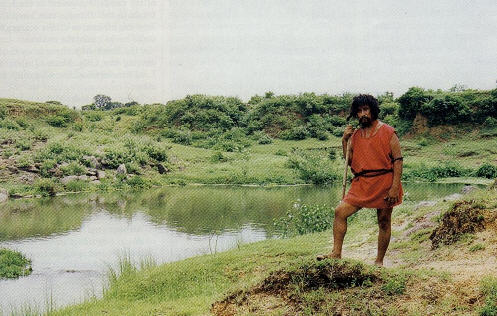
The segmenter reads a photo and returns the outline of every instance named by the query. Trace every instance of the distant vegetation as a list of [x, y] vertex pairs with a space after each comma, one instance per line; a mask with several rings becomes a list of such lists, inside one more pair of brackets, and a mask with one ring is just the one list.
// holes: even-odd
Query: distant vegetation
[[[135, 101], [125, 103], [117, 102], [102, 94], [94, 97], [93, 102], [79, 110], [69, 108], [54, 100], [40, 103], [0, 98], [0, 183], [4, 182], [11, 195], [39, 194], [49, 196], [61, 191], [104, 190], [115, 188], [144, 188], [159, 184], [212, 183], [237, 184], [292, 184], [301, 183], [330, 184], [341, 178], [342, 165], [336, 154], [341, 152], [340, 143], [353, 94], [334, 95], [309, 93], [294, 95], [275, 95], [268, 91], [263, 96], [255, 95], [245, 102], [236, 97], [191, 95], [162, 104], [140, 104]], [[497, 168], [490, 158], [497, 155], [493, 138], [497, 135], [497, 89], [488, 91], [472, 90], [456, 87], [448, 91], [423, 89], [415, 86], [396, 99], [390, 92], [377, 96], [380, 103], [380, 119], [396, 128], [399, 135], [407, 136], [402, 141], [406, 158], [404, 180], [419, 181], [433, 181], [447, 177], [479, 177], [491, 179], [497, 177]], [[473, 132], [477, 133], [478, 142], [449, 141]], [[433, 157], [435, 151], [438, 158], [420, 163], [419, 158]], [[122, 165], [119, 175], [116, 171]]]

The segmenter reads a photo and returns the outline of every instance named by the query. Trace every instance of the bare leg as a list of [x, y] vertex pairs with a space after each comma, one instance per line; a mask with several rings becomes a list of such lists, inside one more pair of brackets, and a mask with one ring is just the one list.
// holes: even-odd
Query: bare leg
[[333, 250], [330, 257], [335, 258], [341, 258], [342, 247], [345, 234], [347, 230], [347, 218], [351, 215], [358, 211], [361, 207], [357, 207], [344, 202], [341, 202], [335, 211], [335, 214], [333, 226], [333, 235], [334, 241]]
[[393, 208], [388, 208], [386, 209], [377, 209], [377, 216], [379, 229], [378, 240], [378, 247], [377, 256], [375, 264], [379, 266], [383, 266], [383, 260], [390, 241], [391, 233], [391, 216]]

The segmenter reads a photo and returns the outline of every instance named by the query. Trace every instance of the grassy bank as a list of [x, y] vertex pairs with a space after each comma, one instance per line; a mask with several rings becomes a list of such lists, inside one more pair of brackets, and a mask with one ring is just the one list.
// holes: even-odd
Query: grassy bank
[[[314, 259], [317, 254], [328, 252], [330, 248], [330, 231], [239, 246], [235, 249], [226, 252], [196, 257], [177, 262], [157, 266], [144, 264], [141, 271], [125, 260], [121, 262], [120, 271], [111, 273], [109, 285], [102, 298], [56, 311], [53, 315], [91, 315], [95, 314], [118, 315], [204, 315], [212, 312], [219, 315], [240, 314], [276, 315], [301, 313], [305, 315], [326, 314], [338, 312], [365, 315], [373, 314], [392, 315], [425, 315], [427, 311], [434, 315], [493, 315], [497, 310], [495, 302], [497, 281], [494, 276], [497, 268], [492, 262], [497, 236], [496, 224], [497, 194], [492, 190], [474, 192], [460, 201], [440, 201], [435, 205], [414, 208], [408, 201], [394, 211], [392, 244], [386, 258], [387, 269], [378, 269], [368, 265], [375, 257], [377, 227], [375, 223], [375, 213], [364, 209], [351, 219], [343, 253], [348, 260], [338, 262], [330, 260], [318, 263]], [[444, 218], [452, 216], [458, 210], [475, 212], [484, 228], [465, 230], [466, 225], [447, 226]], [[432, 241], [436, 240], [444, 240], [434, 247]], [[462, 223], [463, 217], [457, 217]]]

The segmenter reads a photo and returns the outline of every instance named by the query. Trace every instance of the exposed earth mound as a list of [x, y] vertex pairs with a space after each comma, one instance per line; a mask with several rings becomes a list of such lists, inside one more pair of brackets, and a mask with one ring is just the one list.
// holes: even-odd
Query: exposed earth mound
[[432, 233], [430, 237], [432, 244], [432, 249], [436, 248], [442, 244], [449, 245], [458, 241], [463, 235], [468, 233], [472, 234], [484, 230], [486, 224], [490, 219], [490, 212], [484, 208], [486, 207], [472, 201], [462, 201], [457, 203], [441, 217], [439, 224]]
[[[373, 267], [367, 266], [357, 262], [330, 260], [325, 260], [320, 262], [313, 262], [301, 265], [295, 270], [282, 270], [274, 272], [259, 284], [252, 288], [245, 291], [239, 291], [212, 305], [211, 312], [216, 315], [261, 314], [277, 309], [285, 314], [299, 314], [304, 308], [308, 311], [319, 311], [324, 304], [317, 298], [315, 306], [303, 306], [301, 298], [304, 293], [315, 293], [321, 291], [338, 291], [356, 288], [366, 288], [383, 283], [380, 269]], [[334, 308], [334, 313], [342, 314], [338, 303]]]

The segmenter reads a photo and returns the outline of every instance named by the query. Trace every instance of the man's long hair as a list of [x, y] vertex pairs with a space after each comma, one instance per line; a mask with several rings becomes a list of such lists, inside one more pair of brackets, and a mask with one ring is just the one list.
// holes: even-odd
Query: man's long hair
[[372, 122], [378, 118], [379, 112], [379, 105], [378, 101], [374, 96], [366, 94], [361, 94], [354, 97], [352, 103], [349, 116], [348, 119], [353, 118], [357, 118], [358, 111], [359, 107], [365, 105], [369, 106], [372, 118]]

